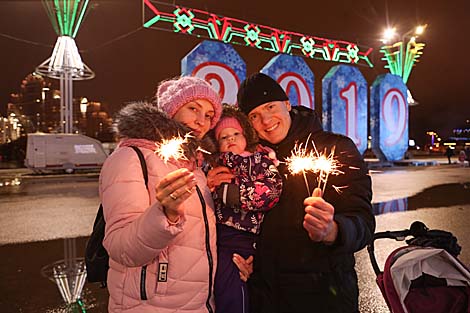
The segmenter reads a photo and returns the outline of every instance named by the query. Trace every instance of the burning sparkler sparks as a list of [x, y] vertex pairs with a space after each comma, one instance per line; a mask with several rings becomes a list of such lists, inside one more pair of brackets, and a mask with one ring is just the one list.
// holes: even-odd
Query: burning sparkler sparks
[[302, 148], [303, 144], [298, 144], [296, 143], [291, 153], [291, 156], [286, 158], [285, 160], [287, 164], [289, 171], [293, 174], [303, 173], [303, 175], [307, 190], [310, 194], [310, 189], [306, 175], [306, 171], [315, 171], [315, 155], [313, 151], [308, 152], [306, 148], [306, 144], [304, 148]]
[[[291, 152], [291, 156], [285, 159], [289, 171], [293, 174], [303, 173], [303, 175], [307, 190], [311, 195], [309, 185], [305, 173], [309, 171], [317, 174], [318, 188], [322, 189], [322, 194], [324, 193], [327, 183], [329, 175], [335, 175], [344, 174], [339, 169], [341, 165], [334, 155], [335, 153], [335, 147], [334, 145], [329, 154], [326, 153], [326, 149], [320, 154], [317, 150], [313, 141], [311, 141], [313, 148], [309, 151], [307, 150], [308, 140], [304, 147], [303, 144], [296, 144]], [[339, 190], [337, 186], [334, 190]]]
[[187, 133], [183, 138], [179, 135], [170, 139], [164, 139], [159, 143], [155, 143], [157, 147], [155, 153], [162, 158], [162, 159], [166, 164], [170, 159], [179, 160], [188, 160], [185, 154], [185, 151], [182, 144], [188, 143], [188, 139], [192, 136]]
[[[322, 188], [322, 195], [324, 192], [327, 184], [328, 176], [333, 175], [345, 174], [339, 170], [340, 164], [337, 159], [336, 160], [334, 156], [335, 150], [335, 146], [333, 146], [329, 155], [327, 157], [326, 147], [324, 151], [321, 155], [317, 153], [317, 157], [315, 161], [315, 170], [313, 171], [317, 173], [317, 178], [318, 184], [317, 188]], [[323, 182], [323, 187], [320, 186]]]
[[[189, 139], [194, 137], [188, 132], [183, 138], [179, 135], [170, 139], [164, 139], [159, 143], [154, 143], [157, 147], [155, 152], [166, 164], [170, 159], [174, 159], [175, 161], [184, 160], [189, 160], [185, 152], [186, 152], [183, 145], [189, 143]], [[211, 154], [211, 152], [207, 151], [200, 147], [197, 147], [196, 151], [199, 151], [206, 154]]]

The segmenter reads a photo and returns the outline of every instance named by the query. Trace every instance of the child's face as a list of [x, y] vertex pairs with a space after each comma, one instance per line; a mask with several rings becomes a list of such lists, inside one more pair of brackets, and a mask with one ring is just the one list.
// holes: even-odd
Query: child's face
[[221, 152], [231, 152], [235, 154], [240, 154], [245, 151], [247, 143], [245, 137], [242, 132], [234, 128], [228, 127], [221, 130], [219, 137], [218, 144], [219, 142], [219, 148]]

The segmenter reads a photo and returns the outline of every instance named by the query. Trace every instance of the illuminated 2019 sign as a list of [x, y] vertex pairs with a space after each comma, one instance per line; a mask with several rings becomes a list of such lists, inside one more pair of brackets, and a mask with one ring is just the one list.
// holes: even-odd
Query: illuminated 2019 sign
[[151, 0], [143, 0], [143, 27], [175, 32], [220, 41], [226, 43], [243, 45], [278, 53], [290, 54], [320, 60], [362, 65], [373, 67], [369, 57], [373, 49], [342, 40], [329, 39], [282, 30], [267, 26], [247, 22], [239, 19], [219, 16], [215, 14], [200, 10], [167, 4]]
[[[367, 144], [367, 84], [364, 78], [357, 68], [346, 65], [339, 65], [332, 68], [323, 79], [323, 99], [322, 112], [324, 129], [348, 136], [353, 140], [361, 153], [365, 151]], [[376, 156], [382, 161], [394, 161], [402, 159], [408, 147], [408, 104], [406, 100], [406, 93], [407, 89], [400, 77], [392, 74], [385, 74], [379, 76], [372, 85], [370, 101], [370, 127], [372, 138], [372, 148]], [[197, 76], [205, 79], [211, 83], [221, 96], [224, 102], [234, 104], [239, 84], [246, 76], [246, 65], [232, 46], [214, 41], [203, 41], [182, 59], [182, 74]], [[301, 57], [285, 55], [274, 56], [260, 71], [272, 77], [286, 90], [292, 105], [302, 105], [314, 109], [314, 74]]]
[[367, 148], [367, 83], [365, 79], [358, 69], [351, 66], [340, 65], [332, 67], [322, 80], [322, 105], [323, 125], [325, 130], [346, 135], [352, 139], [362, 154]]

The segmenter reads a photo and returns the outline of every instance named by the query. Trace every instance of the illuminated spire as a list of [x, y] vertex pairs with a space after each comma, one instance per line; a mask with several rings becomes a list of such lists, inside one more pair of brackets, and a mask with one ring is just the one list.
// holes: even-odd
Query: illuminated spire
[[73, 91], [72, 84], [73, 80], [81, 80], [92, 79], [95, 75], [93, 71], [83, 63], [74, 39], [83, 20], [89, 0], [42, 0], [46, 12], [58, 37], [52, 53], [51, 57], [42, 63], [36, 68], [36, 72], [46, 76], [60, 80], [61, 89], [60, 106], [60, 118], [62, 126], [62, 132], [67, 133], [73, 132]]

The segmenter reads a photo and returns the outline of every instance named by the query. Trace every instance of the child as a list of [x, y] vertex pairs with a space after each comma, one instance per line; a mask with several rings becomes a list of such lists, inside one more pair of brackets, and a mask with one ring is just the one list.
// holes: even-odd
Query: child
[[246, 284], [240, 278], [239, 270], [232, 261], [232, 256], [235, 252], [245, 258], [255, 254], [255, 243], [265, 212], [269, 211], [278, 201], [281, 193], [282, 185], [282, 179], [274, 163], [274, 152], [258, 145], [256, 133], [249, 123], [245, 115], [234, 107], [225, 105], [223, 110], [222, 118], [215, 128], [215, 136], [221, 153], [218, 159], [218, 165], [227, 167], [235, 176], [231, 184], [222, 184], [215, 189], [213, 195], [216, 209], [217, 229], [218, 264], [215, 280], [215, 293], [216, 308], [217, 312], [232, 313], [249, 312], [248, 305], [249, 301]]

